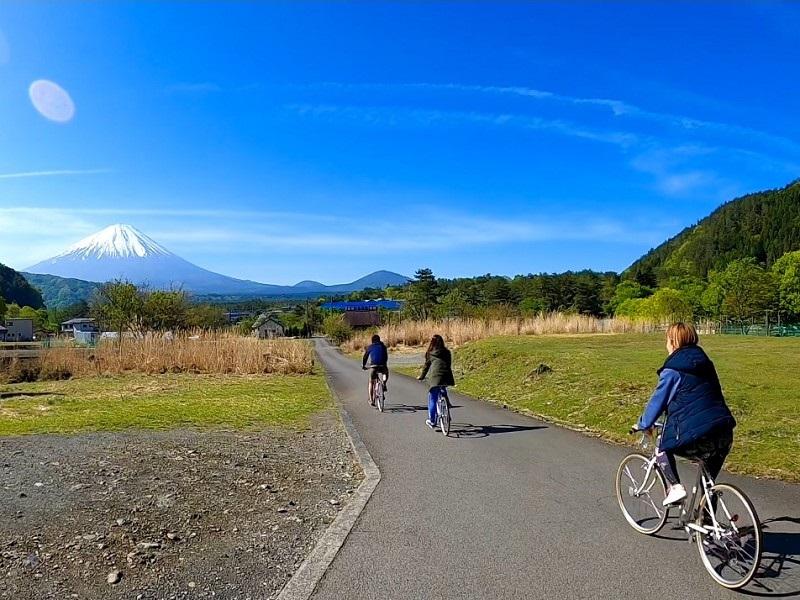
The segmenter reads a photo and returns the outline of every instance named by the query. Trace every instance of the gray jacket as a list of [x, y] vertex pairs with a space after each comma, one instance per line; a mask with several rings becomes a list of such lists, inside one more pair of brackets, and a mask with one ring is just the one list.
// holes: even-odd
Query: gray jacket
[[431, 386], [451, 386], [455, 385], [454, 376], [452, 370], [452, 359], [450, 351], [446, 347], [432, 351], [427, 357], [421, 376], [423, 379], [428, 375]]

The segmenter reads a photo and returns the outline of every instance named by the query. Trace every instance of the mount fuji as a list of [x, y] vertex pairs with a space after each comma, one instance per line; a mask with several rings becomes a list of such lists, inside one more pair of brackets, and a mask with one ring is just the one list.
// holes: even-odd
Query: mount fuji
[[349, 284], [326, 286], [317, 282], [304, 281], [294, 286], [280, 286], [233, 278], [204, 269], [174, 254], [140, 231], [129, 225], [115, 224], [77, 242], [61, 254], [28, 267], [24, 272], [95, 282], [104, 282], [120, 279], [157, 289], [180, 288], [196, 294], [259, 296], [355, 291], [369, 287], [383, 287], [387, 285], [402, 285], [409, 280], [404, 276], [386, 271], [376, 272]]

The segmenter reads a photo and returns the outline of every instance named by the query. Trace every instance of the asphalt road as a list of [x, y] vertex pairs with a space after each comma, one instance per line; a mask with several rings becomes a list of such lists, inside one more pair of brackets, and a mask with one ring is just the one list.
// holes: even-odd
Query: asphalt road
[[[669, 521], [657, 538], [639, 535], [626, 524], [617, 506], [613, 486], [617, 465], [627, 450], [452, 392], [454, 437], [446, 438], [426, 427], [426, 386], [412, 379], [393, 373], [390, 379], [386, 413], [380, 414], [366, 402], [367, 374], [355, 363], [321, 340], [316, 347], [336, 391], [382, 473], [382, 480], [313, 597], [317, 599], [584, 598], [727, 598], [742, 595], [717, 586], [705, 572], [695, 546], [688, 543], [683, 532], [671, 529]], [[764, 571], [745, 591], [759, 596], [786, 597], [800, 595], [800, 486], [722, 475], [719, 480], [737, 483], [749, 494], [766, 525]], [[685, 481], [691, 481], [690, 471], [684, 470]]]

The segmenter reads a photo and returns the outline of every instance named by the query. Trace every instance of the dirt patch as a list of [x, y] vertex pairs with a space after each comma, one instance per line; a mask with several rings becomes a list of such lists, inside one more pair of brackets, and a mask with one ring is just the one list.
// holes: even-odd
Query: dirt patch
[[303, 433], [277, 429], [257, 432], [197, 431], [103, 433], [74, 436], [36, 436], [0, 438], [0, 598], [29, 599], [103, 598], [148, 599], [175, 598], [271, 598], [280, 590], [357, 487], [361, 477], [338, 419], [328, 414]]

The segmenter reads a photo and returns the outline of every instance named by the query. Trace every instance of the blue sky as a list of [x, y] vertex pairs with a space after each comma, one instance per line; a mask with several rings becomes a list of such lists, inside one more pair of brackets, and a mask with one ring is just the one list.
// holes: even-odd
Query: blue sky
[[[225, 274], [273, 283], [292, 283], [304, 279], [341, 283], [382, 267], [407, 274], [424, 265], [443, 276], [522, 273], [586, 268], [620, 270], [646, 251], [739, 194], [782, 186], [800, 176], [799, 6], [788, 3], [730, 4], [565, 3], [217, 3], [40, 3], [5, 1], [0, 14], [0, 261], [22, 269], [107, 225], [128, 222], [190, 261]], [[62, 123], [37, 112], [28, 89], [35, 80], [53, 81], [67, 92], [75, 106]]]

